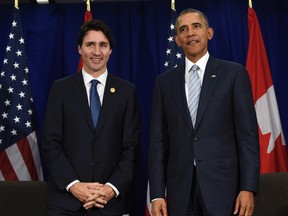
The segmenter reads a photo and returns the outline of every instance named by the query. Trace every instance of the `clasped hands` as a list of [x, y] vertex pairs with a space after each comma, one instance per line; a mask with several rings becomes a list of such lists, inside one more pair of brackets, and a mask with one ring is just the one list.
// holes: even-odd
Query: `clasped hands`
[[93, 183], [85, 182], [78, 182], [71, 186], [70, 190], [69, 191], [79, 200], [84, 203], [83, 208], [88, 209], [95, 207], [100, 208], [104, 208], [105, 205], [114, 197], [115, 197], [115, 193], [113, 189], [108, 185], [99, 183], [97, 182]]

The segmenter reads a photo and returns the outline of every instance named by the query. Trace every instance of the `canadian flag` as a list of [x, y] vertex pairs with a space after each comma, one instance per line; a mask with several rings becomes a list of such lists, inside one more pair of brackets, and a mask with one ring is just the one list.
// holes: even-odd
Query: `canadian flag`
[[268, 60], [258, 20], [257, 16], [251, 5], [248, 9], [248, 20], [249, 42], [246, 64], [247, 69], [251, 80], [253, 95], [257, 118], [259, 129], [260, 151], [260, 164], [261, 162], [260, 171], [262, 173], [277, 172], [283, 172], [288, 171], [288, 154], [282, 129], [278, 108], [277, 102], [272, 79]]

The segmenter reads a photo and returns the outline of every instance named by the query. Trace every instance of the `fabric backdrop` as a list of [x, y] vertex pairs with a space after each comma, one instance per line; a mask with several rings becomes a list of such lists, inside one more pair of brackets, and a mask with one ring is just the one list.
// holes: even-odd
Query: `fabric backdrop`
[[[116, 45], [113, 50], [108, 67], [109, 72], [117, 75], [136, 84], [138, 90], [141, 108], [142, 120], [142, 137], [140, 158], [138, 162], [134, 181], [130, 192], [131, 198], [129, 204], [131, 211], [131, 215], [144, 215], [146, 202], [147, 170], [147, 156], [149, 123], [152, 94], [155, 76], [163, 72], [167, 37], [167, 26], [169, 21], [170, 7], [170, 0], [117, 2], [113, 1], [91, 3], [91, 9], [93, 16], [106, 22], [111, 26], [115, 36]], [[77, 50], [76, 40], [79, 29], [83, 22], [86, 8], [85, 3], [65, 4], [47, 4], [43, 5], [29, 4], [23, 4], [19, 1], [24, 35], [26, 42], [26, 53], [28, 58], [30, 70], [30, 78], [37, 117], [38, 137], [41, 142], [41, 131], [46, 102], [51, 85], [54, 80], [70, 74], [76, 73], [79, 57]], [[248, 0], [176, 0], [176, 8], [178, 12], [187, 7], [191, 7], [201, 10], [207, 15], [211, 25], [215, 31], [215, 35], [209, 45], [209, 51], [211, 55], [228, 60], [232, 60], [245, 65], [248, 45], [248, 29], [247, 18]], [[288, 70], [286, 66], [288, 59], [287, 55], [288, 45], [288, 0], [253, 0], [253, 7], [257, 14], [268, 56], [283, 128], [287, 142], [288, 138]], [[0, 4], [0, 61], [3, 61], [10, 28], [13, 5]], [[47, 180], [48, 174], [43, 162], [44, 175]]]

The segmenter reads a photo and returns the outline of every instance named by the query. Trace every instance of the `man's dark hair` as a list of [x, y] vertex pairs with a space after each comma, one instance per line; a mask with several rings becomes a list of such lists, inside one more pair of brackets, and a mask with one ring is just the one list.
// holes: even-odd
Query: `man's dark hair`
[[206, 27], [209, 28], [209, 22], [207, 16], [202, 12], [198, 10], [191, 8], [187, 8], [189, 9], [185, 9], [182, 11], [180, 13], [176, 19], [175, 24], [176, 34], [178, 34], [177, 29], [179, 23], [178, 22], [180, 17], [185, 14], [192, 13], [196, 13], [200, 15], [200, 17], [202, 17], [205, 22]]
[[96, 19], [93, 19], [87, 22], [82, 25], [80, 31], [78, 35], [77, 41], [77, 45], [81, 47], [83, 42], [83, 40], [88, 31], [92, 30], [104, 32], [102, 33], [107, 37], [111, 50], [114, 46], [114, 38], [112, 30], [107, 24], [100, 20]]

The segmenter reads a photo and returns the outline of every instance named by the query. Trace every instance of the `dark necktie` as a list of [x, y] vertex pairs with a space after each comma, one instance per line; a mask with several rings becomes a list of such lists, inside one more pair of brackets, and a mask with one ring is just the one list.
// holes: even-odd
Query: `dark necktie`
[[97, 90], [97, 86], [99, 82], [98, 80], [93, 80], [91, 81], [90, 98], [90, 107], [93, 123], [95, 129], [96, 127], [98, 118], [101, 106], [100, 99]]
[[195, 129], [195, 125], [197, 113], [199, 99], [201, 87], [201, 83], [200, 78], [197, 72], [199, 69], [200, 68], [196, 65], [193, 65], [189, 72], [190, 76], [188, 87], [188, 105], [190, 113], [193, 126]]

